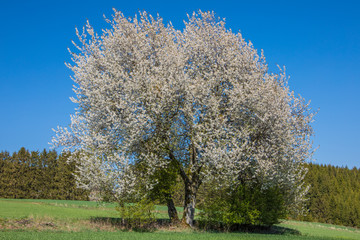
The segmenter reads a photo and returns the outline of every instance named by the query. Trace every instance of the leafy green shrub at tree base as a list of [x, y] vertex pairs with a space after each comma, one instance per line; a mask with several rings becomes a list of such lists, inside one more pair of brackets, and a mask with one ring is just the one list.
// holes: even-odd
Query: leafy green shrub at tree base
[[151, 227], [152, 223], [156, 222], [155, 221], [155, 217], [154, 214], [155, 206], [153, 202], [149, 201], [148, 202], [147, 198], [136, 203], [130, 204], [121, 203], [116, 209], [120, 214], [120, 216], [122, 219], [123, 225], [128, 229], [147, 229]]
[[279, 188], [275, 187], [264, 189], [262, 189], [260, 185], [243, 184], [238, 186], [233, 190], [225, 189], [213, 191], [206, 196], [201, 210], [200, 217], [199, 226], [208, 229], [224, 229], [228, 230], [236, 228], [242, 225], [263, 225], [270, 226], [279, 222], [279, 219], [285, 217], [286, 213], [286, 209], [283, 197]]

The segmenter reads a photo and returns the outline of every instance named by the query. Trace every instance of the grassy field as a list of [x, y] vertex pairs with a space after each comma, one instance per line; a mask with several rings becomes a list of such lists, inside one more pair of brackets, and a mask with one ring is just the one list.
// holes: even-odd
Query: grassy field
[[[154, 239], [158, 240], [167, 239], [202, 239], [206, 240], [219, 239], [225, 239], [229, 240], [234, 239], [277, 239], [281, 240], [292, 239], [360, 239], [360, 230], [356, 229], [326, 224], [291, 221], [285, 221], [273, 228], [277, 231], [267, 232], [262, 234], [256, 233], [216, 233], [196, 231], [176, 227], [170, 228], [161, 228], [152, 232], [146, 232], [126, 231], [119, 229], [118, 225], [112, 223], [118, 221], [118, 212], [114, 209], [116, 204], [99, 204], [95, 202], [77, 201], [47, 200], [24, 200], [0, 199], [0, 239], [142, 239], [147, 240]], [[166, 218], [167, 214], [167, 207], [160, 206], [156, 208], [156, 213], [158, 218]]]

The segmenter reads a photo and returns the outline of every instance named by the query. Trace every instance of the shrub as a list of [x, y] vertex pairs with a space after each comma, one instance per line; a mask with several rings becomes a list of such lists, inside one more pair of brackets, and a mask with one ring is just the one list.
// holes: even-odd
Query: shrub
[[155, 208], [155, 207], [154, 203], [145, 199], [135, 203], [121, 203], [116, 209], [120, 214], [121, 219], [122, 217], [122, 222], [125, 227], [129, 229], [146, 229], [150, 228], [155, 221], [155, 217], [153, 213]]
[[279, 222], [279, 219], [285, 217], [286, 213], [286, 208], [284, 203], [283, 196], [279, 188], [275, 187], [264, 189], [262, 189], [260, 185], [254, 185], [242, 184], [233, 189], [212, 190], [205, 198], [204, 203], [200, 206], [202, 210], [200, 214], [200, 227], [231, 230], [242, 225], [263, 225], [270, 226]]

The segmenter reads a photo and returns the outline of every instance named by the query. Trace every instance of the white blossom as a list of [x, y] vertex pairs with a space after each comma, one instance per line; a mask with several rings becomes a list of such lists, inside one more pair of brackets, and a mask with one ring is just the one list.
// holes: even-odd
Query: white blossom
[[[305, 173], [304, 162], [311, 157], [311, 122], [314, 114], [310, 111], [309, 104], [289, 90], [285, 69], [280, 69], [278, 75], [269, 72], [263, 53], [259, 54], [250, 42], [245, 41], [240, 33], [236, 34], [225, 28], [225, 22], [210, 12], [193, 13], [186, 22], [184, 30], [178, 32], [171, 24], [165, 25], [160, 17], [154, 18], [144, 12], [132, 19], [126, 18], [116, 10], [113, 19], [108, 21], [112, 28], [104, 30], [100, 37], [88, 23], [81, 34], [77, 29], [80, 45], [76, 45], [76, 52], [71, 52], [74, 64], [66, 64], [73, 71], [74, 91], [76, 96], [71, 100], [78, 105], [73, 116], [69, 128], [58, 128], [53, 142], [55, 146], [64, 146], [80, 154], [76, 159], [79, 164], [79, 185], [88, 189], [99, 189], [110, 186], [117, 195], [133, 193], [138, 174], [132, 171], [131, 165], [138, 160], [146, 161], [151, 170], [146, 174], [151, 175], [158, 169], [166, 167], [171, 161], [176, 161], [185, 184], [188, 179], [194, 199], [201, 182], [217, 178], [225, 185], [234, 183], [246, 171], [252, 173], [248, 181], [260, 181], [264, 187], [278, 185], [287, 190], [289, 201], [302, 201], [306, 188], [301, 184]], [[195, 200], [191, 203], [185, 201], [185, 209], [195, 208]], [[186, 223], [192, 224], [191, 216]]]

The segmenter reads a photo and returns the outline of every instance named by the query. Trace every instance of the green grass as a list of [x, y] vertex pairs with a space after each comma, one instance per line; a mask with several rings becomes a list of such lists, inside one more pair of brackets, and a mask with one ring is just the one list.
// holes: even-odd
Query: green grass
[[[56, 219], [88, 219], [91, 217], [109, 217], [114, 218], [119, 216], [118, 212], [115, 210], [116, 204], [114, 203], [101, 203], [86, 201], [60, 200], [46, 200], [42, 199], [38, 200], [28, 199], [0, 199], [0, 218], [17, 218], [38, 217], [52, 217]], [[167, 218], [167, 206], [156, 206], [155, 216], [158, 218]], [[183, 209], [179, 207], [177, 209], [180, 214]]]
[[76, 232], [72, 233], [66, 232], [0, 232], [0, 239], [64, 239], [94, 239], [98, 240], [103, 239], [113, 239], [130, 240], [134, 239], [139, 240], [177, 240], [237, 240], [246, 240], [266, 239], [275, 240], [301, 240], [305, 239], [320, 240], [330, 240], [331, 238], [316, 237], [302, 236], [280, 235], [258, 234], [234, 233], [190, 233], [168, 232], [143, 233], [135, 232]]
[[0, 218], [10, 219], [19, 218], [24, 218], [33, 217], [37, 218], [42, 217], [50, 217], [56, 219], [88, 219], [92, 217], [118, 217], [118, 214], [114, 207], [114, 204], [108, 204], [103, 206], [99, 205], [95, 202], [77, 201], [55, 200], [20, 200], [0, 199]]
[[355, 228], [333, 225], [329, 224], [317, 223], [306, 222], [294, 221], [284, 221], [280, 226], [297, 230], [303, 235], [311, 236], [315, 237], [319, 237], [323, 236], [344, 239], [360, 239], [360, 229], [355, 229]]
[[[277, 239], [281, 240], [292, 239], [360, 239], [360, 230], [327, 224], [313, 223], [293, 221], [286, 221], [274, 227], [280, 230], [284, 234], [225, 233], [215, 233], [195, 231], [187, 229], [160, 229], [154, 232], [147, 232], [121, 231], [118, 227], [113, 225], [108, 221], [103, 221], [97, 222], [93, 219], [118, 219], [118, 213], [115, 209], [116, 204], [99, 204], [95, 202], [79, 201], [53, 200], [42, 200], [0, 199], [0, 239], [146, 239], [154, 239], [158, 240], [167, 239], [202, 239], [206, 240], [219, 239]], [[167, 208], [164, 206], [156, 206], [157, 217], [162, 218], [167, 217]], [[299, 234], [292, 234], [295, 232], [301, 233]]]

